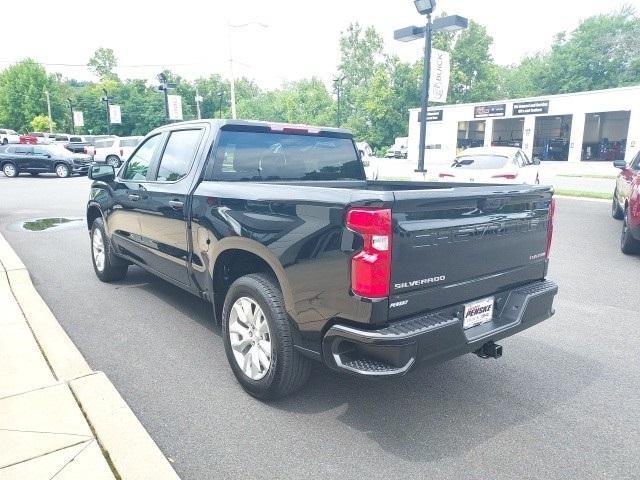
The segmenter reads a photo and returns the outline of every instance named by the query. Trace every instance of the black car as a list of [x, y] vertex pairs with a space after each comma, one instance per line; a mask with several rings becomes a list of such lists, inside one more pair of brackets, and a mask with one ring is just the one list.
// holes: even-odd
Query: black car
[[230, 120], [204, 120], [168, 125], [150, 132], [116, 174], [111, 165], [93, 165], [88, 175], [93, 181], [87, 209], [93, 264], [98, 279], [109, 282], [123, 279], [132, 263], [212, 303], [211, 316], [222, 325], [222, 335], [229, 363], [240, 384], [251, 394], [262, 399], [281, 397], [303, 385], [310, 372], [310, 361], [317, 360], [338, 371], [356, 375], [384, 377], [403, 375], [418, 362], [432, 364], [474, 351], [481, 358], [499, 358], [503, 350], [496, 342], [553, 316], [557, 285], [546, 279], [552, 235], [554, 206], [551, 186], [512, 185], [368, 181], [351, 133], [341, 129]]
[[22, 173], [29, 173], [34, 176], [40, 173], [54, 173], [61, 178], [65, 178], [75, 174], [86, 175], [91, 163], [91, 156], [82, 154], [76, 154], [69, 151], [62, 145], [25, 145], [19, 144], [6, 147], [0, 151], [0, 167], [7, 177], [15, 177]]

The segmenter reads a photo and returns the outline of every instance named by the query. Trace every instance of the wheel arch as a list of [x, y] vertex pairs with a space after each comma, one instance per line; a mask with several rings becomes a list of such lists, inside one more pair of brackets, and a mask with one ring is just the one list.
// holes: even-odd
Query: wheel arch
[[286, 311], [292, 315], [295, 311], [295, 303], [291, 288], [284, 269], [278, 259], [265, 247], [257, 242], [248, 239], [238, 238], [228, 238], [220, 241], [218, 247], [210, 258], [212, 298], [216, 314], [216, 320], [220, 319], [225, 297], [229, 287], [237, 278], [253, 273], [265, 273], [272, 276], [277, 283], [283, 295]]
[[88, 230], [91, 230], [92, 225], [96, 218], [103, 218], [104, 222], [104, 216], [102, 210], [97, 204], [93, 203], [88, 205], [87, 210], [86, 217]]

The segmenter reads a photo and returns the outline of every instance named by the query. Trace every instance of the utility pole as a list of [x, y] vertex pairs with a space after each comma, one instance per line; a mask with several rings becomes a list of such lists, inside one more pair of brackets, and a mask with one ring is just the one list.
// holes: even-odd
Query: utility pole
[[[228, 24], [228, 36], [229, 54], [230, 76], [230, 91], [231, 111], [231, 115], [232, 119], [236, 119], [236, 105], [235, 84], [235, 80], [233, 66], [232, 42], [231, 35], [231, 26], [232, 25]], [[220, 94], [220, 106], [222, 102], [222, 94]], [[220, 117], [221, 119], [221, 112]]]
[[75, 127], [74, 116], [73, 105], [70, 99], [68, 99], [68, 102], [70, 110], [71, 118], [72, 134], [75, 135]]
[[337, 96], [336, 124], [339, 128], [341, 124], [341, 99], [342, 87], [342, 83], [345, 78], [344, 76], [334, 79], [334, 83]]
[[195, 91], [196, 95], [195, 97], [197, 113], [197, 118], [200, 119], [201, 119], [201, 115], [200, 102], [202, 102], [203, 98], [199, 94], [197, 85], [196, 84]]
[[218, 94], [219, 100], [219, 118], [222, 118], [222, 104], [224, 95], [224, 91], [220, 91]]
[[108, 95], [107, 89], [103, 89], [104, 96], [101, 100], [105, 102], [106, 108], [107, 130], [108, 135], [110, 135], [110, 99]]
[[48, 114], [49, 132], [49, 133], [53, 133], [52, 124], [52, 116], [51, 111], [50, 96], [48, 90], [45, 90], [45, 94], [47, 103]]

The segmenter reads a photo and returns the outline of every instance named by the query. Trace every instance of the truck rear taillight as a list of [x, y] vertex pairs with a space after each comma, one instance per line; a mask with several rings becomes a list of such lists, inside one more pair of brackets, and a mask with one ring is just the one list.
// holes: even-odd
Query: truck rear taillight
[[453, 174], [445, 173], [440, 173], [439, 176], [439, 178], [454, 178], [455, 176]]
[[545, 255], [547, 259], [549, 258], [553, 235], [554, 222], [555, 208], [556, 204], [555, 203], [555, 198], [550, 199], [549, 212], [549, 217], [547, 231], [547, 243], [546, 248]]
[[389, 296], [389, 290], [391, 267], [392, 215], [390, 209], [379, 209], [355, 208], [349, 210], [346, 217], [346, 226], [363, 237], [364, 243], [363, 248], [353, 256], [351, 268], [351, 288], [354, 294], [364, 297], [373, 298], [383, 298]]

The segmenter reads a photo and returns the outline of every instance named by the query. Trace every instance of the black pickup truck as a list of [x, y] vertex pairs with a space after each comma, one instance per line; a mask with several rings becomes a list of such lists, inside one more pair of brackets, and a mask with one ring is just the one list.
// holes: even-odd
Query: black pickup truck
[[498, 358], [503, 350], [496, 342], [551, 317], [558, 285], [546, 279], [555, 204], [549, 186], [367, 181], [352, 137], [346, 130], [229, 120], [205, 120], [172, 124], [149, 133], [116, 175], [112, 166], [93, 165], [89, 174], [93, 181], [87, 212], [93, 263], [97, 277], [106, 282], [121, 280], [132, 263], [212, 303], [212, 318], [220, 324], [228, 361], [241, 386], [262, 400], [286, 395], [305, 383], [312, 359], [336, 370], [358, 375], [385, 377], [405, 374], [416, 362], [434, 363], [472, 352], [484, 358]]

